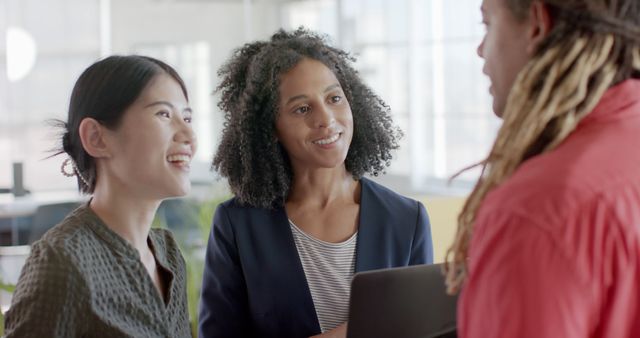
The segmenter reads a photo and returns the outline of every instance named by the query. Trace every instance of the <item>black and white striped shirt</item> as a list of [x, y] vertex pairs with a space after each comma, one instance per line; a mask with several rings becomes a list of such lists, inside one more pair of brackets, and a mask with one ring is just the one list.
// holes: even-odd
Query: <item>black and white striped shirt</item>
[[320, 240], [307, 234], [300, 229], [290, 220], [290, 225], [299, 256], [301, 260], [318, 319], [322, 332], [330, 330], [347, 321], [350, 292], [350, 284], [354, 273], [355, 267], [357, 232], [351, 237], [342, 243], [331, 243]]

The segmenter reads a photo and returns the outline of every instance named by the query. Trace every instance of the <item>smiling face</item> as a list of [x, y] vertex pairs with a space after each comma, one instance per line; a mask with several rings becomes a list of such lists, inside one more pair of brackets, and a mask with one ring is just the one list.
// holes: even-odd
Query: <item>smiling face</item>
[[528, 38], [529, 18], [519, 20], [507, 6], [506, 0], [484, 0], [481, 9], [486, 32], [484, 37], [477, 50], [479, 56], [484, 59], [483, 72], [490, 78], [491, 84], [490, 92], [493, 97], [493, 109], [496, 115], [501, 117], [504, 111], [509, 94], [517, 76], [527, 63], [531, 57]]
[[105, 163], [106, 170], [113, 180], [131, 194], [146, 199], [160, 199], [186, 195], [190, 190], [190, 182], [189, 178], [190, 162], [197, 148], [195, 135], [191, 125], [191, 110], [180, 86], [172, 77], [164, 73], [157, 76], [150, 82], [137, 99], [125, 112], [122, 121], [115, 130], [107, 130], [106, 141], [109, 146], [111, 155]]
[[324, 168], [333, 168], [344, 165], [353, 133], [353, 122], [351, 108], [338, 80], [332, 71], [322, 63], [316, 60], [304, 58], [295, 66], [280, 77], [278, 115], [276, 121], [276, 134], [279, 141], [288, 153], [294, 172], [307, 169]]

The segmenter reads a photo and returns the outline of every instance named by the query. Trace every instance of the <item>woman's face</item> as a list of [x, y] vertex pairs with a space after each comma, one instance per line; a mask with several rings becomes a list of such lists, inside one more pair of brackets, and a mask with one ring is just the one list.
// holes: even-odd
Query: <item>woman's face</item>
[[276, 121], [276, 134], [278, 139], [288, 153], [294, 171], [319, 168], [334, 168], [344, 164], [350, 145], [353, 133], [353, 119], [349, 103], [338, 80], [332, 71], [322, 63], [316, 60], [305, 58], [280, 78], [278, 114]]
[[108, 174], [112, 175], [110, 182], [119, 185], [131, 194], [144, 199], [160, 199], [184, 195], [190, 191], [189, 173], [191, 160], [197, 148], [196, 138], [191, 125], [191, 110], [179, 84], [168, 74], [159, 74], [151, 81], [132, 105], [125, 112], [121, 122], [116, 130], [107, 130], [107, 137], [111, 155], [106, 162]]

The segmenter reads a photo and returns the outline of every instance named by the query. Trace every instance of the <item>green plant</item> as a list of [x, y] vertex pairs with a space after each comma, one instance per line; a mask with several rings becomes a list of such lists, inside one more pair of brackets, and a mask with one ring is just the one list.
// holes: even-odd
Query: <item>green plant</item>
[[[0, 281], [0, 290], [5, 292], [12, 293], [15, 291], [15, 285], [11, 284], [5, 283], [1, 280]], [[0, 308], [0, 335], [1, 337], [4, 333], [4, 313], [3, 313]]]
[[197, 337], [198, 313], [198, 306], [200, 295], [201, 285], [204, 267], [204, 258], [212, 220], [217, 205], [229, 197], [225, 196], [199, 202], [195, 201], [186, 200], [176, 208], [170, 211], [170, 207], [163, 211], [160, 211], [153, 222], [153, 227], [157, 227], [168, 228], [167, 213], [174, 213], [174, 216], [178, 215], [180, 220], [179, 228], [174, 230], [174, 234], [186, 263], [187, 277], [186, 281], [187, 285], [187, 297], [191, 329], [193, 337]]
[[194, 223], [197, 225], [198, 241], [191, 243], [191, 245], [183, 251], [187, 267], [187, 292], [192, 331], [193, 336], [197, 337], [198, 313], [198, 309], [204, 266], [204, 261], [206, 250], [206, 246], [209, 236], [212, 221], [214, 213], [218, 205], [229, 197], [222, 197], [205, 201], [198, 204], [197, 213], [197, 221]]

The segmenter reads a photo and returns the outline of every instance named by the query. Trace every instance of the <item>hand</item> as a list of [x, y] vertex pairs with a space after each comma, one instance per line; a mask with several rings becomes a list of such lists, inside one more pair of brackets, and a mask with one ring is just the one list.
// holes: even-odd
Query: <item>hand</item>
[[319, 335], [316, 335], [309, 338], [346, 338], [347, 332], [347, 326], [348, 322], [346, 322], [342, 324], [333, 329], [323, 333]]

